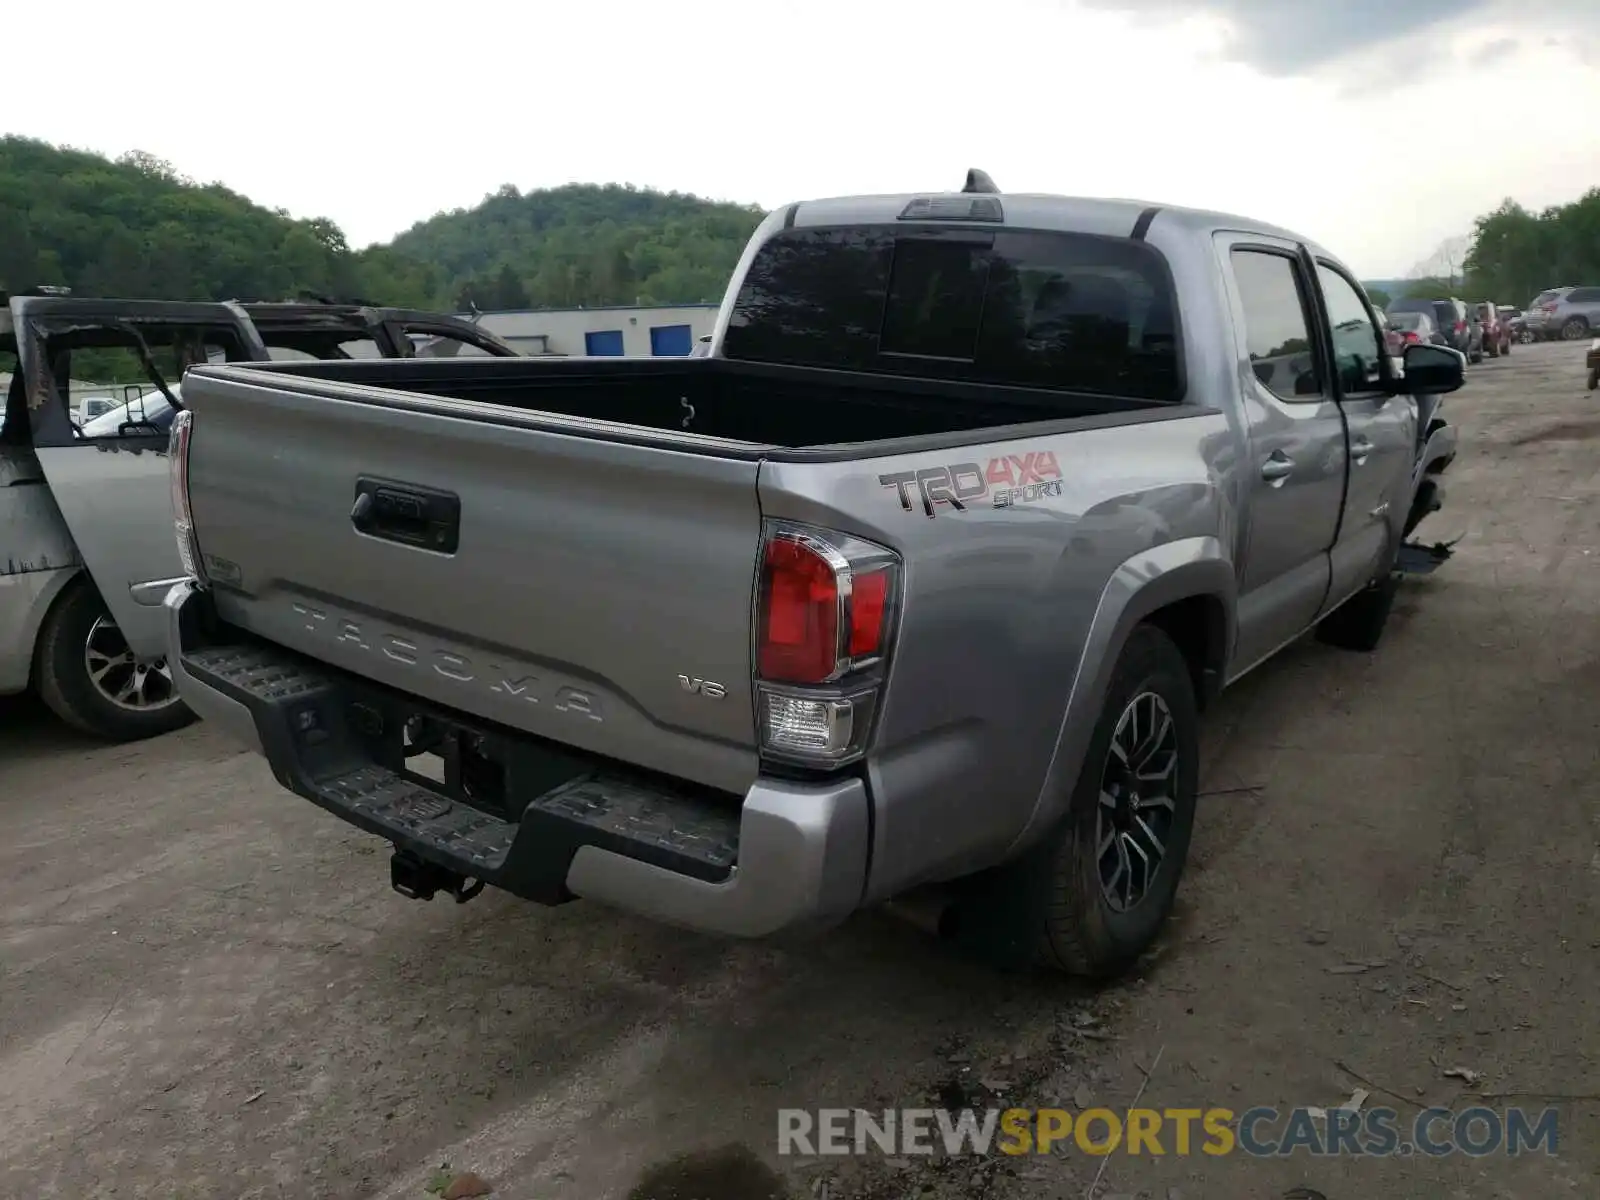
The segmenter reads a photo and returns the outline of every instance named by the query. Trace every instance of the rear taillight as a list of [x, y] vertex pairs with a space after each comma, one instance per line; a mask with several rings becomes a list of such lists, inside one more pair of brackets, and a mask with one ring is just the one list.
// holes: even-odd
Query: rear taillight
[[1554, 313], [1558, 307], [1558, 303], [1547, 303], [1539, 306], [1541, 311], [1547, 314]]
[[1461, 320], [1455, 321], [1454, 330], [1457, 333], [1463, 333], [1466, 329], [1466, 322]]
[[1402, 336], [1402, 341], [1406, 344], [1415, 344], [1420, 340], [1418, 334], [1414, 331], [1405, 331]]
[[196, 541], [188, 491], [188, 459], [192, 427], [192, 413], [186, 409], [175, 413], [169, 437], [169, 476], [175, 536], [183, 571], [191, 577], [203, 581], [205, 577]]
[[832, 767], [853, 761], [865, 751], [884, 678], [884, 670], [899, 601], [900, 559], [893, 551], [848, 535], [781, 522], [769, 522], [764, 534], [755, 622], [755, 689], [762, 753], [766, 758], [809, 766]]

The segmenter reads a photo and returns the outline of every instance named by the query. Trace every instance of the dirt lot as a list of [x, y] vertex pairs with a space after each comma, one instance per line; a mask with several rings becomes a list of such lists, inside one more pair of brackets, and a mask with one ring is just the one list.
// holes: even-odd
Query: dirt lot
[[1382, 650], [1368, 659], [1306, 644], [1268, 665], [1225, 698], [1210, 724], [1206, 791], [1180, 921], [1143, 976], [1100, 992], [971, 965], [902, 922], [871, 914], [813, 945], [734, 945], [664, 929], [580, 903], [549, 911], [491, 894], [468, 906], [410, 904], [388, 891], [384, 847], [276, 788], [263, 764], [202, 727], [131, 749], [78, 741], [28, 702], [0, 707], [0, 1192], [5, 1197], [315, 1197], [419, 1200], [442, 1162], [481, 1173], [509, 1200], [759, 1200], [768, 1193], [808, 1197], [1082, 1197], [1102, 1162], [1075, 1152], [1043, 1159], [778, 1162], [776, 1108], [959, 1104], [1128, 1105], [1150, 1072], [1142, 1103], [1156, 1107], [1339, 1105], [1358, 1087], [1409, 1116], [1426, 1104], [1561, 1106], [1560, 1155], [1513, 1158], [1109, 1158], [1098, 1195], [1243, 1200], [1299, 1194], [1314, 1200], [1600, 1195], [1600, 918], [1596, 705], [1600, 698], [1600, 400], [1582, 390], [1581, 349], [1532, 346], [1478, 368], [1446, 409], [1466, 436], [1433, 537], [1468, 536], [1437, 576], [1409, 584]]

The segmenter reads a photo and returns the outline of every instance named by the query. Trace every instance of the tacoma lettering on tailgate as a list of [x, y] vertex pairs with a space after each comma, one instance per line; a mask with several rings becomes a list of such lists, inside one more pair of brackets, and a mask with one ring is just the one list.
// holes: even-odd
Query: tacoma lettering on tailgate
[[293, 610], [309, 631], [363, 651], [376, 652], [392, 663], [426, 672], [461, 685], [534, 704], [547, 704], [557, 712], [594, 721], [604, 721], [604, 713], [597, 696], [576, 687], [546, 680], [542, 675], [530, 673], [492, 661], [477, 661], [455, 652], [425, 644], [411, 637], [364, 624], [342, 614], [336, 614], [299, 602], [293, 602]]
[[896, 489], [902, 509], [912, 512], [914, 496], [926, 516], [933, 519], [942, 505], [961, 513], [974, 503], [988, 498], [993, 508], [1005, 508], [1063, 494], [1063, 475], [1053, 451], [1038, 451], [989, 459], [987, 463], [966, 462], [879, 475], [880, 486]]

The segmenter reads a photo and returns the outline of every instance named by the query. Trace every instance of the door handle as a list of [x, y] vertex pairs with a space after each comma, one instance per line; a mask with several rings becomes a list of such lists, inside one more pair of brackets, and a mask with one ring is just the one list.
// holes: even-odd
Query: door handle
[[1350, 449], [1352, 458], [1356, 465], [1362, 465], [1370, 455], [1374, 448], [1373, 443], [1364, 437], [1352, 442]]
[[1280, 486], [1292, 473], [1294, 469], [1294, 461], [1279, 451], [1274, 451], [1265, 461], [1261, 468], [1261, 477], [1275, 487]]

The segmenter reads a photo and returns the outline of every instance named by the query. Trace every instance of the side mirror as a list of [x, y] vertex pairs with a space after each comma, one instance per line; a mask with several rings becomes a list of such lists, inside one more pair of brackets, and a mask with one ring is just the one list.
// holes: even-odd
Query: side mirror
[[1404, 374], [1394, 382], [1394, 393], [1402, 395], [1441, 395], [1460, 389], [1465, 381], [1466, 356], [1453, 348], [1418, 343], [1407, 346], [1402, 358]]

